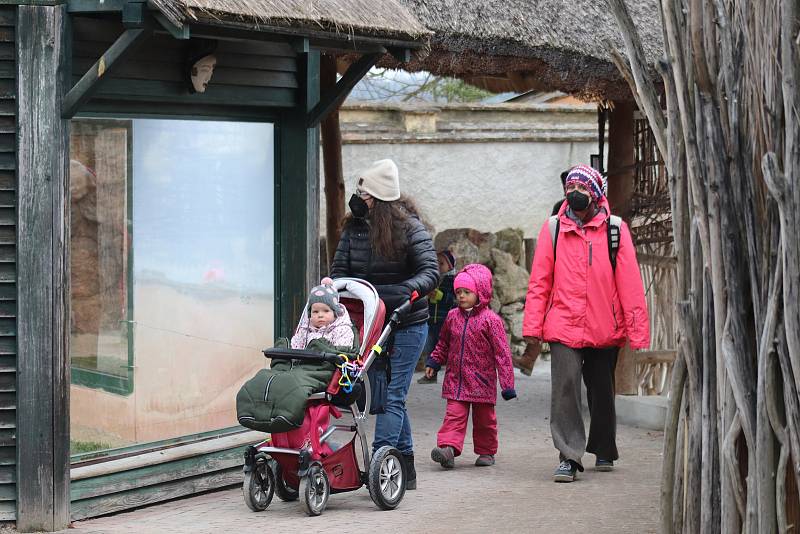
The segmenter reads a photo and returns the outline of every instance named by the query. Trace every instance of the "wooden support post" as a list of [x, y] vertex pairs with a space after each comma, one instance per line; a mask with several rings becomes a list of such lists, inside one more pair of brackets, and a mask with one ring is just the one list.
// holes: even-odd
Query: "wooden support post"
[[[634, 188], [634, 155], [633, 114], [635, 106], [634, 102], [623, 102], [615, 101], [609, 117], [608, 176], [608, 197], [612, 212], [617, 215], [626, 219], [630, 216], [631, 202]], [[636, 375], [636, 364], [632, 357], [631, 348], [627, 345], [619, 352], [615, 374], [616, 378], [616, 390], [617, 394], [632, 395], [638, 394], [638, 385]]]
[[19, 58], [17, 63], [19, 86], [18, 100], [19, 118], [18, 148], [19, 174], [18, 207], [18, 341], [17, 528], [22, 532], [62, 530], [68, 526], [70, 502], [69, 489], [69, 296], [68, 121], [61, 119], [61, 103], [68, 75], [68, 39], [66, 6], [19, 6], [17, 28]]
[[[326, 209], [326, 246], [327, 257], [323, 260], [329, 266], [337, 247], [341, 231], [340, 225], [344, 215], [345, 191], [342, 162], [342, 142], [339, 117], [339, 111], [338, 107], [328, 114], [321, 124], [321, 131], [324, 171], [324, 186]], [[336, 63], [336, 57], [332, 55], [322, 55], [320, 69], [321, 90], [327, 92], [334, 90], [337, 76]]]
[[145, 28], [137, 28], [126, 30], [80, 79], [64, 98], [62, 110], [62, 117], [68, 119], [73, 117], [80, 107], [87, 102], [118, 65], [122, 63], [132, 52], [152, 34], [152, 30]]
[[276, 194], [276, 227], [280, 228], [276, 241], [277, 286], [276, 291], [276, 331], [278, 336], [290, 335], [304, 305], [308, 287], [319, 282], [319, 128], [307, 126], [308, 113], [319, 101], [319, 75], [320, 55], [318, 50], [312, 49], [298, 55], [298, 76], [301, 86], [298, 92], [298, 102], [294, 108], [281, 114], [280, 124], [276, 127], [277, 153]]
[[627, 220], [630, 215], [631, 204], [634, 188], [635, 170], [633, 166], [635, 162], [634, 143], [634, 112], [636, 105], [632, 102], [615, 101], [609, 117], [608, 177], [608, 199], [613, 213]]
[[366, 74], [384, 54], [386, 50], [382, 53], [373, 53], [364, 55], [351, 65], [340, 80], [336, 83], [335, 87], [324, 95], [309, 113], [307, 123], [310, 128], [316, 127], [324, 117], [333, 110], [338, 108], [348, 95], [352, 89]]

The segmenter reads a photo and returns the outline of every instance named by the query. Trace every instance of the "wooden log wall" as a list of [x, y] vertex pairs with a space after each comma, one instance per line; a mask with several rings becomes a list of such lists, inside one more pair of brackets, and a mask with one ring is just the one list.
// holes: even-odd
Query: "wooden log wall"
[[673, 230], [677, 260], [678, 351], [665, 436], [660, 531], [665, 532], [790, 532], [799, 525], [797, 488], [800, 475], [800, 239], [800, 56], [800, 6], [796, 0], [751, 3], [737, 0], [660, 0], [666, 55], [659, 65], [667, 104], [666, 117], [661, 110], [638, 35], [623, 0], [610, 0], [630, 63], [617, 61], [642, 103], [669, 170]]

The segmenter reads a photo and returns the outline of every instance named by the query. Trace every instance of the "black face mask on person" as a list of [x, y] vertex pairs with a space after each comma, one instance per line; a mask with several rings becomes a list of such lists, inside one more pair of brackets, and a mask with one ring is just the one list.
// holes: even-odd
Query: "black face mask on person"
[[366, 202], [359, 195], [353, 194], [349, 200], [348, 205], [353, 216], [353, 217], [362, 219], [366, 217], [369, 211], [369, 208]]
[[574, 190], [565, 195], [569, 206], [573, 211], [578, 212], [586, 210], [589, 206], [591, 200], [590, 197], [576, 190]]

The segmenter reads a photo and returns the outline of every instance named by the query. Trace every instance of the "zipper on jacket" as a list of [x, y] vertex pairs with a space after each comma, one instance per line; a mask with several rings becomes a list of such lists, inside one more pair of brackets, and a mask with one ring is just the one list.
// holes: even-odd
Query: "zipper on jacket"
[[460, 356], [459, 361], [459, 384], [456, 397], [458, 401], [460, 398], [460, 394], [462, 386], [463, 380], [463, 358], [465, 342], [467, 326], [472, 313], [470, 310], [467, 315], [462, 333], [461, 340]]
[[271, 384], [271, 382], [275, 379], [277, 375], [273, 375], [268, 381], [265, 390], [264, 400], [267, 401], [269, 391]]
[[590, 267], [592, 264], [592, 252], [593, 250], [591, 241], [588, 242], [589, 248], [589, 250], [588, 261]]

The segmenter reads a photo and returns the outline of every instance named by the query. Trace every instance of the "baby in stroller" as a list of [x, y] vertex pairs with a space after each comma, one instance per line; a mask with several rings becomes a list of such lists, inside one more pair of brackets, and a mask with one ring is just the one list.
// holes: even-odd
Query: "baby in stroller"
[[[301, 359], [301, 352], [296, 359], [273, 359], [269, 369], [263, 369], [243, 385], [237, 396], [237, 416], [240, 424], [252, 429], [272, 433], [278, 433], [300, 428], [303, 424], [307, 400], [312, 394], [325, 391], [337, 367], [335, 363], [320, 359]], [[290, 341], [285, 338], [277, 339], [275, 348], [322, 353], [342, 354], [354, 360], [358, 355], [358, 337], [345, 306], [339, 302], [339, 297], [331, 279], [327, 278], [310, 291], [310, 295], [297, 329]]]
[[[325, 508], [330, 494], [356, 490], [366, 485], [371, 498], [380, 509], [388, 510], [398, 506], [405, 492], [406, 470], [400, 451], [386, 445], [373, 453], [368, 445], [364, 425], [369, 414], [370, 392], [367, 372], [375, 359], [385, 352], [387, 341], [418, 296], [415, 291], [409, 300], [392, 312], [389, 321], [384, 325], [385, 307], [374, 287], [366, 281], [352, 278], [340, 278], [313, 288], [293, 338], [264, 351], [264, 355], [272, 360], [272, 369], [263, 369], [242, 387], [237, 398], [238, 421], [245, 427], [271, 433], [270, 437], [246, 449], [243, 486], [245, 502], [252, 511], [263, 511], [268, 507], [275, 493], [283, 501], [299, 500], [307, 515], [320, 515]], [[301, 391], [293, 410], [299, 408], [301, 417], [291, 420], [283, 415], [295, 390]], [[342, 445], [332, 447], [331, 438], [334, 433], [349, 437]], [[303, 382], [299, 389], [289, 390], [295, 380]]]
[[326, 277], [321, 280], [321, 284], [313, 288], [310, 292], [306, 307], [308, 313], [303, 315], [291, 341], [291, 349], [306, 349], [311, 341], [315, 339], [323, 338], [330, 342], [333, 346], [347, 348], [353, 347], [355, 339], [353, 324], [344, 305], [340, 303], [338, 292], [333, 288], [333, 279]]

